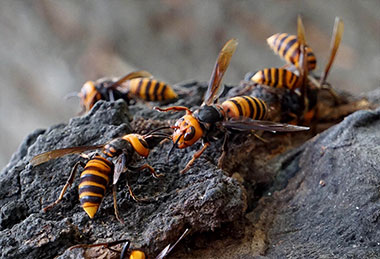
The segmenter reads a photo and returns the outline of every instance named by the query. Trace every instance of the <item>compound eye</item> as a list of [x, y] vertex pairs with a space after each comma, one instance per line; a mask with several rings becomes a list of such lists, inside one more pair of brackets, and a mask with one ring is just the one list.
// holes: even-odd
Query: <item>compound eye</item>
[[195, 129], [192, 125], [191, 127], [190, 125], [189, 130], [188, 129], [184, 136], [184, 140], [187, 141], [191, 140], [194, 136], [195, 134]]

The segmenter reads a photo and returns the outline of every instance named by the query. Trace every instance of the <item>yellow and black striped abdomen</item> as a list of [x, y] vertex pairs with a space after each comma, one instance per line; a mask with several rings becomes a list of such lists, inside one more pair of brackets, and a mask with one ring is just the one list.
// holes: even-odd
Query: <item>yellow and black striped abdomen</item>
[[[299, 60], [300, 56], [300, 52], [299, 43], [295, 35], [290, 35], [286, 33], [278, 33], [268, 38], [267, 41], [268, 44], [272, 49], [275, 53], [285, 60], [288, 64], [292, 64], [298, 67]], [[316, 69], [316, 62], [317, 64], [316, 58], [311, 48], [307, 46], [306, 49], [307, 62], [308, 66], [308, 71]]]
[[149, 101], [162, 101], [174, 99], [178, 97], [174, 91], [171, 86], [163, 82], [148, 78], [138, 78], [127, 81], [128, 88], [130, 93], [144, 100]]
[[95, 156], [94, 158], [88, 161], [82, 173], [81, 174], [79, 188], [79, 194], [80, 202], [83, 208], [89, 216], [91, 218], [93, 218], [98, 209], [105, 194], [106, 190], [109, 180], [109, 178], [113, 171], [113, 164], [106, 159], [100, 156]]
[[259, 84], [270, 86], [277, 88], [282, 88], [293, 89], [301, 87], [302, 81], [297, 75], [290, 71], [282, 68], [267, 68], [259, 71], [250, 78], [250, 80]]
[[268, 109], [264, 101], [258, 98], [249, 96], [237, 96], [239, 97], [234, 97], [227, 100], [221, 104], [222, 107], [228, 118], [247, 117], [256, 120], [262, 120], [266, 118]]

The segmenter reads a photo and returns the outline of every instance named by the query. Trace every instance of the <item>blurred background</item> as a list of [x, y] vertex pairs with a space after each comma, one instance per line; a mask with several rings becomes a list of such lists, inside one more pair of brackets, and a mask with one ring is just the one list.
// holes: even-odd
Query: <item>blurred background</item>
[[157, 78], [172, 84], [191, 79], [205, 81], [209, 79], [218, 52], [225, 42], [232, 37], [239, 39], [239, 45], [224, 80], [227, 84], [238, 84], [247, 72], [258, 70], [265, 67], [282, 66], [284, 62], [272, 52], [266, 44], [266, 38], [275, 33], [282, 32], [296, 34], [296, 19], [298, 14], [302, 15], [306, 32], [306, 39], [316, 54], [319, 71], [326, 63], [335, 16], [341, 16], [346, 26], [341, 46], [328, 80], [335, 87], [357, 94], [380, 87], [380, 1], [376, 0], [349, 1], [345, 0], [299, 1], [292, 0], [240, 1], [169, 0], [133, 1], [26, 1], [1, 1], [0, 6], [0, 147], [0, 169], [5, 165], [27, 134], [38, 128], [45, 128], [58, 123], [66, 123], [80, 111], [78, 99], [65, 100], [64, 96], [69, 93], [79, 91], [84, 82], [106, 76], [121, 76], [135, 69], [144, 69], [149, 71]]

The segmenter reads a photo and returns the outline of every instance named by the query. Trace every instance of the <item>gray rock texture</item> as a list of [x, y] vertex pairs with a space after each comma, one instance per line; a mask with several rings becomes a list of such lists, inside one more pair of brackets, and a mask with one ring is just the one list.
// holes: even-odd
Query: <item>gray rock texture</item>
[[380, 256], [380, 194], [379, 190], [380, 178], [380, 110], [375, 111], [359, 111], [346, 118], [342, 123], [329, 129], [304, 145], [301, 151], [295, 159], [299, 164], [299, 169], [296, 175], [290, 181], [287, 187], [275, 194], [272, 205], [265, 209], [269, 214], [269, 207], [274, 209], [270, 212], [276, 214], [273, 219], [272, 225], [268, 232], [268, 250], [266, 254], [269, 258], [276, 257], [286, 257], [299, 258], [303, 257], [336, 258], [352, 257], [357, 258], [375, 258]]
[[[79, 154], [69, 155], [32, 168], [28, 162], [34, 155], [54, 149], [82, 145], [90, 145], [104, 143], [111, 139], [131, 132], [130, 121], [126, 104], [122, 101], [112, 103], [100, 102], [85, 116], [73, 118], [67, 125], [61, 124], [45, 130], [39, 130], [28, 136], [9, 164], [1, 173], [0, 203], [1, 207], [0, 222], [0, 244], [3, 248], [1, 254], [5, 258], [50, 258], [60, 255], [70, 246], [80, 243], [91, 243], [109, 240], [130, 239], [134, 247], [141, 247], [149, 255], [156, 254], [169, 243], [174, 242], [187, 226], [194, 232], [206, 232], [220, 227], [223, 223], [230, 222], [242, 217], [246, 208], [246, 197], [243, 187], [235, 180], [227, 176], [214, 165], [202, 159], [186, 175], [180, 175], [179, 171], [191, 157], [192, 153], [175, 150], [170, 157], [170, 162], [166, 162], [166, 154], [171, 146], [169, 142], [153, 150], [148, 160], [157, 172], [166, 175], [159, 179], [155, 179], [147, 172], [135, 172], [129, 176], [131, 185], [136, 196], [147, 199], [146, 202], [137, 203], [130, 198], [124, 177], [119, 181], [117, 197], [120, 214], [125, 221], [124, 226], [116, 220], [113, 209], [112, 190], [108, 191], [94, 220], [90, 220], [79, 204], [77, 185], [79, 176], [66, 193], [62, 202], [44, 214], [41, 209], [57, 199], [60, 192], [68, 177], [71, 168], [80, 158]], [[136, 125], [152, 126], [152, 124], [135, 122]], [[63, 258], [71, 256], [68, 251]], [[147, 127], [139, 130], [147, 131]]]
[[[380, 254], [380, 136], [380, 109], [373, 111], [359, 111], [347, 117], [339, 124], [312, 138], [303, 145], [284, 154], [275, 157], [261, 168], [275, 175], [270, 183], [265, 186], [262, 194], [247, 211], [245, 218], [245, 235], [237, 240], [221, 233], [209, 247], [200, 246], [191, 253], [177, 252], [172, 258], [310, 258], [379, 258]], [[245, 182], [249, 181], [246, 175]]]
[[[133, 248], [142, 248], [151, 258], [168, 244], [174, 242], [186, 228], [191, 228], [191, 233], [177, 248], [171, 256], [176, 258], [376, 258], [380, 252], [380, 195], [379, 191], [380, 181], [380, 109], [373, 111], [359, 111], [347, 117], [340, 123], [317, 135], [315, 130], [300, 133], [288, 134], [259, 133], [265, 142], [251, 134], [238, 134], [230, 139], [227, 155], [220, 170], [216, 166], [223, 140], [215, 141], [184, 175], [179, 174], [196, 150], [200, 148], [200, 142], [184, 150], [175, 149], [167, 161], [166, 156], [172, 144], [168, 141], [153, 149], [147, 160], [163, 177], [155, 180], [147, 171], [129, 173], [128, 178], [136, 196], [147, 200], [138, 203], [131, 198], [126, 187], [126, 176], [122, 175], [118, 184], [117, 196], [120, 215], [125, 221], [124, 226], [118, 222], [114, 214], [112, 192], [110, 187], [93, 221], [81, 208], [78, 197], [78, 176], [60, 204], [45, 213], [41, 210], [57, 198], [69, 175], [70, 170], [77, 161], [83, 159], [77, 154], [65, 156], [34, 167], [28, 161], [37, 154], [54, 149], [66, 147], [101, 144], [130, 132], [144, 133], [172, 122], [182, 113], [159, 113], [151, 109], [154, 104], [137, 103], [129, 107], [122, 101], [106, 103], [101, 101], [85, 116], [72, 118], [68, 124], [60, 124], [44, 130], [36, 130], [27, 137], [6, 167], [0, 172], [0, 234], [1, 256], [5, 258], [118, 258], [118, 254], [104, 248], [79, 249], [67, 250], [70, 246], [82, 243], [88, 244], [125, 239], [131, 240]], [[194, 82], [176, 86], [184, 93], [175, 104], [196, 108], [201, 103], [206, 84]], [[136, 166], [144, 161], [136, 157]], [[331, 115], [328, 120], [333, 123]]]

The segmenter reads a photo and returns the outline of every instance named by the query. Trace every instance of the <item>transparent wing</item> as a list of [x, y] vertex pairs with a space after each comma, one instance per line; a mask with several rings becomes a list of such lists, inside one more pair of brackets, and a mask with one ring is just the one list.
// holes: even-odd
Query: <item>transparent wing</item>
[[299, 66], [298, 68], [300, 73], [300, 77], [302, 80], [302, 89], [306, 88], [307, 82], [306, 83], [307, 79], [308, 72], [306, 47], [305, 32], [302, 20], [300, 16], [298, 16], [297, 23], [297, 39], [299, 43], [300, 53], [299, 62]]
[[209, 83], [207, 91], [205, 95], [204, 104], [209, 105], [213, 104], [218, 98], [223, 91], [223, 87], [221, 87], [221, 82], [224, 74], [227, 69], [230, 62], [231, 58], [235, 51], [238, 43], [236, 39], [230, 39], [224, 46], [220, 52], [212, 73]]
[[162, 259], [167, 255], [170, 248], [170, 244], [166, 246], [159, 254], [160, 255], [157, 255], [156, 259]]
[[120, 259], [126, 259], [127, 257], [128, 251], [130, 246], [130, 242], [128, 239], [122, 249], [120, 256]]
[[120, 78], [120, 79], [108, 86], [106, 87], [110, 89], [114, 89], [116, 88], [126, 81], [129, 80], [136, 78], [149, 78], [153, 76], [148, 72], [144, 70], [139, 70], [141, 71], [135, 71], [128, 74], [123, 77]]
[[120, 177], [121, 173], [123, 173], [125, 170], [125, 157], [126, 156], [122, 155], [118, 157], [118, 158], [115, 162], [114, 172], [113, 179], [113, 184], [115, 185], [118, 181]]
[[88, 146], [72, 147], [54, 150], [49, 151], [35, 156], [30, 160], [30, 163], [34, 166], [44, 163], [52, 159], [55, 159], [61, 157], [65, 155], [79, 153], [86, 151], [97, 149], [104, 147], [105, 143], [100, 145], [92, 146]]
[[322, 86], [327, 77], [334, 60], [341, 41], [343, 35], [344, 29], [344, 24], [342, 20], [338, 17], [336, 17], [333, 32], [333, 34], [330, 46], [330, 56], [323, 72], [322, 71], [321, 80], [321, 84]]
[[189, 229], [186, 229], [184, 232], [172, 246], [170, 244], [165, 247], [159, 254], [160, 255], [157, 255], [156, 259], [162, 259], [166, 257], [164, 256], [167, 256], [178, 243], [189, 233]]
[[261, 130], [275, 132], [292, 132], [309, 130], [309, 127], [299, 126], [281, 123], [273, 122], [272, 121], [254, 120], [249, 118], [243, 117], [239, 117], [241, 118], [231, 118], [230, 120], [226, 121], [223, 122], [223, 126], [229, 129], [244, 131], [255, 130]]

